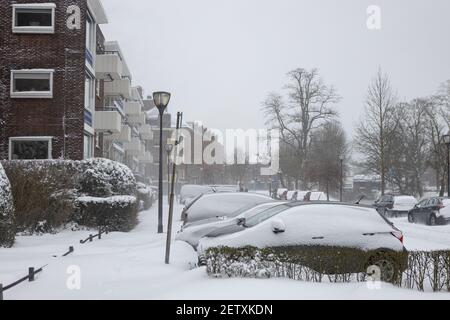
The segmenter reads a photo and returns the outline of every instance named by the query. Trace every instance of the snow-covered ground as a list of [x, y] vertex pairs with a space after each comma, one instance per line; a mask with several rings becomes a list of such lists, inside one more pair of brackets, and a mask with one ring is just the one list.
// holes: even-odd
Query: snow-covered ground
[[[0, 249], [0, 283], [7, 284], [26, 275], [29, 266], [39, 267], [48, 264], [44, 271], [38, 275], [36, 281], [31, 283], [25, 282], [4, 293], [4, 299], [198, 299], [202, 300], [221, 299], [408, 299], [450, 299], [450, 294], [443, 293], [435, 294], [400, 289], [384, 283], [380, 289], [371, 289], [364, 283], [337, 284], [323, 283], [307, 283], [284, 279], [259, 280], [255, 279], [213, 279], [208, 277], [204, 268], [195, 268], [196, 254], [186, 243], [175, 242], [173, 246], [171, 264], [167, 266], [164, 262], [165, 235], [157, 235], [157, 209], [155, 205], [151, 210], [141, 213], [139, 226], [130, 233], [113, 233], [91, 243], [79, 244], [79, 240], [87, 237], [90, 232], [86, 231], [70, 232], [66, 231], [56, 235], [34, 236], [19, 236], [13, 249]], [[419, 225], [410, 225], [403, 219], [394, 221], [405, 233], [405, 244], [410, 249], [441, 249], [450, 248], [450, 226], [433, 228]], [[79, 290], [68, 289], [67, 282], [74, 279], [68, 271], [74, 272], [81, 271], [81, 285]], [[66, 257], [52, 257], [65, 253], [70, 245], [75, 246], [75, 253]], [[181, 206], [176, 206], [175, 217], [180, 217]], [[174, 226], [176, 231], [179, 227], [178, 220]]]

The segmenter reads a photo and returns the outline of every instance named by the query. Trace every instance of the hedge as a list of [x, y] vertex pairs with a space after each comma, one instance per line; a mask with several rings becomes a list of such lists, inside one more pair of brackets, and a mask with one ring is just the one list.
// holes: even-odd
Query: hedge
[[[368, 280], [368, 274], [364, 272], [347, 273], [336, 270], [330, 273], [329, 266], [330, 261], [334, 261], [335, 265], [340, 265], [342, 262], [359, 265], [355, 258], [355, 251], [341, 248], [328, 248], [327, 261], [320, 261], [316, 255], [312, 254], [315, 250], [299, 252], [295, 254], [280, 253], [278, 249], [258, 249], [253, 247], [239, 248], [220, 247], [207, 249], [205, 256], [208, 276], [217, 277], [275, 278], [286, 278], [296, 280], [314, 282], [324, 282], [324, 281], [345, 283], [350, 282], [362, 282]], [[450, 251], [413, 251], [407, 253], [407, 269], [399, 275], [395, 282], [396, 285], [403, 288], [437, 292], [442, 291], [450, 291]], [[323, 263], [322, 268], [319, 266]]]
[[77, 198], [77, 205], [79, 209], [74, 218], [74, 222], [84, 226], [93, 227], [99, 227], [107, 226], [109, 231], [128, 232], [134, 228], [137, 220], [138, 204], [136, 197], [132, 196], [117, 196], [106, 198], [84, 197]]
[[10, 183], [3, 168], [0, 163], [0, 247], [10, 247], [14, 244], [15, 236], [14, 209], [13, 201]]
[[[91, 159], [82, 161], [49, 160], [41, 161], [6, 161], [2, 162], [11, 183], [16, 211], [16, 231], [30, 233], [46, 233], [53, 232], [69, 223], [80, 221], [79, 217], [81, 216], [79, 204], [76, 198], [87, 196], [109, 198], [115, 196], [136, 196], [137, 191], [135, 179], [130, 169], [124, 165], [107, 159]], [[134, 220], [127, 222], [125, 229], [136, 222], [133, 214], [124, 214]], [[109, 223], [117, 225], [117, 223], [109, 219]], [[90, 216], [96, 213], [91, 211]], [[85, 215], [87, 209], [83, 208]]]

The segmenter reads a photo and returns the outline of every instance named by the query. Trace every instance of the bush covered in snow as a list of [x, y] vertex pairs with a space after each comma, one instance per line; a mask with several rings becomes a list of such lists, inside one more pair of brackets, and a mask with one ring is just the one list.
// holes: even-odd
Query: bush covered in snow
[[153, 196], [151, 188], [144, 184], [139, 182], [137, 185], [137, 190], [138, 200], [142, 205], [142, 209], [147, 210], [151, 208], [153, 204]]
[[[252, 247], [240, 248], [219, 247], [208, 249], [206, 253], [207, 273], [213, 277], [277, 278], [286, 278], [303, 281], [316, 282], [359, 282], [371, 280], [366, 272], [345, 273], [338, 270], [330, 271], [330, 260], [336, 264], [351, 263], [356, 260], [355, 253], [336, 251], [336, 247], [330, 249], [325, 259], [319, 259], [315, 249], [295, 253], [286, 251], [281, 248], [273, 249], [259, 249]], [[394, 253], [398, 255], [407, 255], [407, 269], [394, 281], [397, 286], [409, 289], [415, 289], [421, 291], [450, 291], [450, 251], [411, 251], [407, 253]], [[370, 264], [363, 266], [367, 268]]]
[[[224, 247], [211, 248], [206, 251], [207, 271], [209, 275], [224, 277], [284, 277], [297, 280], [320, 282], [325, 278], [332, 282], [347, 282], [353, 280], [359, 280], [367, 278], [365, 272], [370, 264], [370, 259], [375, 253], [370, 251], [366, 252], [358, 249], [338, 247], [308, 246], [302, 249], [289, 247], [268, 248], [260, 249], [253, 247], [236, 248]], [[403, 252], [391, 252], [386, 254], [396, 261], [402, 261], [405, 257]], [[397, 283], [399, 280], [400, 272], [391, 281]]]
[[136, 197], [132, 196], [114, 196], [109, 198], [87, 197], [81, 197], [77, 199], [78, 211], [74, 218], [75, 222], [81, 225], [92, 227], [108, 227], [108, 230], [113, 231], [127, 232], [133, 229], [137, 222], [138, 203]]
[[126, 166], [120, 163], [106, 159], [97, 158], [95, 159], [91, 159], [80, 162], [80, 167], [82, 171], [81, 184], [81, 193], [96, 197], [108, 197], [114, 195], [136, 195], [137, 182], [131, 170]]
[[13, 201], [10, 184], [5, 172], [1, 164], [0, 165], [0, 247], [10, 247], [13, 245], [15, 236], [14, 215], [14, 208]]
[[108, 198], [119, 195], [136, 196], [136, 181], [130, 169], [122, 164], [106, 159], [92, 159], [83, 161], [66, 161], [58, 160], [36, 161], [3, 161], [7, 175], [11, 182], [16, 210], [17, 232], [44, 233], [52, 232], [70, 222], [79, 220], [80, 214], [80, 209], [76, 200], [78, 197], [87, 196], [103, 197]]

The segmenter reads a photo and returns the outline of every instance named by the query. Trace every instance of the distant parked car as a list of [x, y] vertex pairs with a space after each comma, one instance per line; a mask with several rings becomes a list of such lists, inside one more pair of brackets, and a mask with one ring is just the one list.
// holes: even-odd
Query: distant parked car
[[277, 195], [277, 200], [287, 200], [288, 189], [284, 188], [278, 188], [277, 190], [276, 197]]
[[180, 204], [186, 205], [186, 204], [194, 199], [200, 195], [213, 192], [212, 188], [210, 186], [196, 185], [183, 185], [180, 191]]
[[183, 210], [181, 218], [184, 222], [184, 224], [206, 219], [220, 217], [234, 217], [238, 210], [252, 205], [255, 206], [262, 203], [273, 202], [273, 199], [265, 195], [253, 193], [213, 193], [209, 194], [200, 195], [187, 206]]
[[416, 198], [412, 196], [404, 196], [384, 195], [377, 199], [374, 204], [378, 211], [379, 212], [387, 217], [395, 217], [393, 218], [404, 216], [406, 217], [411, 209], [413, 209], [418, 202]]
[[214, 192], [239, 192], [239, 186], [235, 185], [212, 185], [210, 186]]
[[450, 223], [450, 199], [441, 197], [431, 197], [433, 198], [428, 198], [421, 201], [412, 209], [409, 211], [408, 218], [409, 223], [423, 223], [431, 226], [438, 225], [444, 225]]
[[286, 204], [286, 202], [276, 201], [261, 204], [254, 206], [253, 204], [244, 207], [231, 214], [232, 218], [226, 217], [215, 217], [190, 223], [183, 226], [176, 236], [176, 240], [184, 241], [188, 243], [196, 249], [200, 239], [206, 236], [216, 236], [238, 232], [244, 230], [243, 222], [247, 219], [249, 219], [258, 215], [265, 215], [268, 210], [273, 211], [280, 212], [286, 209], [291, 204]]
[[[198, 251], [200, 256], [204, 255], [208, 248], [220, 247], [243, 248], [248, 246], [262, 249], [269, 248], [286, 255], [296, 254], [300, 255], [313, 249], [313, 258], [308, 261], [302, 261], [304, 265], [326, 274], [367, 272], [367, 266], [376, 265], [381, 269], [381, 280], [386, 281], [394, 281], [400, 273], [406, 269], [407, 263], [407, 255], [403, 243], [403, 234], [372, 207], [335, 203], [317, 202], [301, 204], [273, 215], [268, 214], [268, 218], [264, 219], [258, 215], [239, 222], [246, 228], [242, 231], [231, 234], [204, 237], [199, 242]], [[344, 251], [349, 254], [347, 259], [338, 259], [337, 256]], [[336, 255], [329, 253], [335, 251]]]

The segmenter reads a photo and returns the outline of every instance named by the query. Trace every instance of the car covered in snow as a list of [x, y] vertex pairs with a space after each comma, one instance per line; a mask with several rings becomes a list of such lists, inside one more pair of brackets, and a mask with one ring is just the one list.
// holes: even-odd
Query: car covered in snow
[[[203, 237], [199, 242], [198, 250], [200, 257], [205, 256], [207, 249], [221, 247], [238, 248], [253, 247], [261, 249], [270, 248], [287, 255], [298, 254], [308, 251], [313, 253], [314, 261], [305, 261], [305, 265], [323, 273], [333, 273], [337, 270], [341, 273], [349, 273], [366, 272], [369, 266], [376, 266], [380, 268], [382, 281], [393, 281], [407, 267], [407, 253], [403, 245], [403, 233], [372, 207], [367, 206], [325, 202], [315, 203], [306, 203], [288, 208], [274, 215], [267, 212], [269, 218], [258, 215], [240, 222], [244, 227], [243, 231], [224, 235]], [[348, 259], [338, 259], [339, 255], [346, 252]]]
[[187, 204], [192, 201], [199, 196], [206, 193], [210, 193], [214, 191], [212, 189], [210, 186], [196, 185], [185, 185], [181, 187], [180, 194], [180, 204], [186, 205]]
[[264, 215], [266, 211], [276, 208], [275, 211], [280, 212], [287, 208], [286, 202], [278, 201], [271, 202], [260, 204], [255, 206], [251, 204], [240, 209], [230, 215], [231, 217], [215, 217], [194, 222], [184, 225], [177, 235], [176, 240], [184, 241], [188, 243], [196, 249], [201, 238], [208, 236], [217, 236], [241, 231], [245, 229], [243, 222], [257, 215]]
[[416, 198], [412, 196], [404, 196], [384, 195], [377, 199], [374, 204], [378, 211], [379, 212], [387, 217], [394, 217], [394, 218], [398, 217], [407, 216], [410, 210], [414, 208], [418, 202]]
[[182, 210], [181, 218], [185, 225], [194, 222], [206, 219], [221, 217], [234, 217], [240, 209], [251, 206], [255, 206], [264, 203], [273, 202], [273, 199], [265, 195], [253, 193], [212, 193], [200, 195]]
[[409, 211], [408, 216], [408, 221], [411, 223], [423, 223], [431, 226], [438, 225], [444, 225], [450, 223], [450, 199], [442, 197], [433, 197], [431, 198], [424, 199], [417, 204], [414, 208]]

